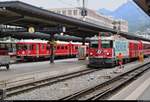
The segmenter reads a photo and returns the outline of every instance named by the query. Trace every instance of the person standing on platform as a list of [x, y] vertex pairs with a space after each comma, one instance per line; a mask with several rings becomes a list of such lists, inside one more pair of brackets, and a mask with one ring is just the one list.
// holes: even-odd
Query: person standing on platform
[[117, 57], [118, 58], [119, 68], [119, 69], [123, 70], [121, 69], [124, 68], [123, 63], [123, 57], [122, 53], [119, 53]]
[[122, 68], [124, 68], [123, 63], [123, 57], [122, 53], [120, 53], [117, 55], [117, 59], [118, 61], [119, 67], [117, 67], [117, 69], [112, 72], [116, 73], [121, 72]]

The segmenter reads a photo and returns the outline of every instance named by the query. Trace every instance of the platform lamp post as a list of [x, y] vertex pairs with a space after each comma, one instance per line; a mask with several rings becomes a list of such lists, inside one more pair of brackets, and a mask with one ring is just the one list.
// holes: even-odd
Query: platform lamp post
[[50, 42], [50, 63], [54, 63], [54, 34], [51, 34], [49, 44]]
[[82, 39], [82, 45], [85, 45], [86, 39], [84, 36]]

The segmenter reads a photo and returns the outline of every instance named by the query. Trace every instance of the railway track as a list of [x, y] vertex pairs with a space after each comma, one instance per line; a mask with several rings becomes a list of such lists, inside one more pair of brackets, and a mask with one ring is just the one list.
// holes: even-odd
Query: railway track
[[128, 72], [122, 74], [118, 76], [111, 79], [110, 80], [98, 85], [88, 88], [72, 94], [70, 95], [60, 99], [61, 100], [101, 100], [106, 99], [115, 93], [120, 89], [124, 87], [126, 85], [130, 83], [146, 71], [150, 68], [150, 63], [146, 63], [148, 64], [143, 65], [132, 70]]
[[84, 69], [86, 70], [78, 71], [79, 72], [74, 72], [67, 74], [54, 77], [52, 77], [46, 78], [31, 82], [19, 85], [13, 86], [14, 87], [9, 87], [2, 89], [0, 89], [0, 99], [3, 100], [8, 97], [9, 97], [19, 94], [26, 92], [30, 90], [31, 90], [41, 87], [48, 85], [49, 85], [59, 82], [67, 80], [73, 78], [85, 75], [91, 73], [95, 72], [96, 71], [101, 70], [99, 69]]

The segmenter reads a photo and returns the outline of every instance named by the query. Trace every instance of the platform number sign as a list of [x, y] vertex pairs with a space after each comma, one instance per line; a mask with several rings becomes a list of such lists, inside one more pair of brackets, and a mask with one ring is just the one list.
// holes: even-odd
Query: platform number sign
[[28, 32], [30, 33], [34, 33], [35, 31], [34, 27], [29, 27]]

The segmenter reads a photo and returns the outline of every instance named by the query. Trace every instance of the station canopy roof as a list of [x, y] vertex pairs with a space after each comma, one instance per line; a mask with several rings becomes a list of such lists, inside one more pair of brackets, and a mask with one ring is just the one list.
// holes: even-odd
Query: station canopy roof
[[146, 13], [150, 16], [150, 0], [134, 0], [135, 3]]
[[[49, 40], [50, 38], [50, 34], [47, 34], [38, 32], [34, 33], [24, 32], [17, 33], [19, 32], [14, 33], [10, 33], [4, 32], [6, 33], [0, 34], [0, 38], [7, 37], [7, 36], [11, 36], [12, 38], [21, 39], [38, 39], [41, 38], [39, 39]], [[73, 36], [65, 35], [55, 34], [54, 37], [55, 40], [68, 41], [78, 42], [82, 42], [82, 38]], [[86, 38], [85, 41], [88, 42], [91, 40], [88, 38]]]
[[[91, 37], [95, 35], [98, 35], [99, 32], [111, 32], [114, 34], [118, 33], [116, 32], [118, 31], [110, 28], [109, 28], [84, 21], [74, 18], [59, 14], [53, 12], [37, 7], [31, 5], [18, 1], [7, 1], [3, 2], [0, 2], [0, 24], [7, 25], [17, 26], [26, 28], [33, 27], [34, 27], [37, 32], [47, 33], [48, 34], [57, 33], [57, 30], [63, 27], [67, 28], [66, 29], [65, 33], [71, 35], [71, 36], [84, 37]], [[149, 39], [143, 38], [130, 33], [120, 32], [119, 33], [119, 34], [125, 37], [130, 39], [141, 40], [150, 41]], [[1, 34], [2, 34], [8, 31], [6, 30], [2, 30], [1, 28]], [[8, 33], [12, 33], [11, 31]]]

